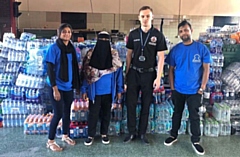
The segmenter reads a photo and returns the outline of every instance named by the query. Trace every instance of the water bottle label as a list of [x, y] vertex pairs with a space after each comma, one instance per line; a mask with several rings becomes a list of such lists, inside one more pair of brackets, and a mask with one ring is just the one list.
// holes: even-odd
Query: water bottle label
[[75, 112], [72, 112], [72, 117], [75, 118]]
[[83, 129], [79, 129], [79, 132], [80, 134], [83, 133]]
[[204, 92], [203, 95], [205, 99], [210, 99], [210, 92]]

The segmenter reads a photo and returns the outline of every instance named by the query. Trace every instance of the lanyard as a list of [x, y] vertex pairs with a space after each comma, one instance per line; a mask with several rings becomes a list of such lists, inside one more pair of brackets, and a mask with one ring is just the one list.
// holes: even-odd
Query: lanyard
[[[149, 37], [150, 33], [151, 30], [148, 31], [148, 34], [144, 43], [143, 45], [143, 43], [142, 30], [140, 31], [141, 45], [142, 50], [141, 48], [143, 54], [144, 48], [145, 47]], [[141, 28], [140, 27], [140, 29], [141, 29]]]

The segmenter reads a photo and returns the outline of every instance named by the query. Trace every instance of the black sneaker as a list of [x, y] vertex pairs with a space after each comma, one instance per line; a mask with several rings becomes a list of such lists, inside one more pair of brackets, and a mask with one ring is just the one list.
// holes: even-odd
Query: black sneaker
[[94, 140], [94, 138], [93, 137], [89, 137], [84, 141], [84, 145], [88, 146], [92, 145], [92, 144]]
[[169, 137], [165, 140], [164, 145], [169, 146], [170, 146], [177, 141], [177, 138], [171, 136]]
[[204, 149], [203, 148], [199, 143], [192, 143], [192, 146], [195, 152], [199, 155], [204, 155], [205, 153]]
[[102, 135], [102, 143], [105, 144], [109, 144], [110, 142], [110, 141], [107, 135]]
[[127, 143], [135, 139], [136, 137], [136, 135], [130, 135], [132, 134], [128, 135], [124, 140], [124, 143]]

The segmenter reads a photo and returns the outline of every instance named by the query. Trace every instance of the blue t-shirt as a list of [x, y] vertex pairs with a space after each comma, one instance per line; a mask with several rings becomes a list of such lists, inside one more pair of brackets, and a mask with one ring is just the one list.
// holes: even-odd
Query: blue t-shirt
[[113, 75], [113, 73], [108, 74], [104, 75], [97, 81], [96, 81], [95, 85], [96, 91], [96, 95], [102, 95], [109, 94], [113, 93], [111, 91], [111, 87], [112, 83], [111, 83]]
[[196, 94], [201, 85], [203, 73], [203, 63], [211, 63], [212, 59], [209, 51], [207, 47], [201, 43], [194, 41], [193, 42], [193, 43], [189, 45], [185, 45], [182, 43], [180, 43], [173, 47], [166, 59], [165, 61], [171, 66], [175, 67], [174, 74], [174, 88], [179, 92], [185, 94]]
[[[61, 51], [57, 45], [58, 44], [54, 43], [48, 49], [46, 56], [46, 62], [49, 62], [54, 64], [55, 69], [54, 69], [56, 80], [56, 84], [59, 90], [65, 91], [69, 91], [72, 90], [72, 54], [67, 54], [68, 62], [68, 80], [70, 81], [66, 82], [62, 81], [59, 76], [60, 70], [60, 61]], [[51, 87], [50, 82], [48, 77], [47, 82]]]

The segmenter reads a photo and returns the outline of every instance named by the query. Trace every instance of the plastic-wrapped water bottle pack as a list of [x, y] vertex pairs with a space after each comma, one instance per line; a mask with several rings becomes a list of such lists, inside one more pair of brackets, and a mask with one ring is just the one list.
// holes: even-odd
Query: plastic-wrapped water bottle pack
[[223, 77], [221, 77], [223, 81], [226, 85], [230, 86], [235, 89], [236, 92], [239, 92], [240, 90], [240, 64], [239, 62], [235, 62], [233, 63], [232, 63], [223, 71], [222, 76]]

